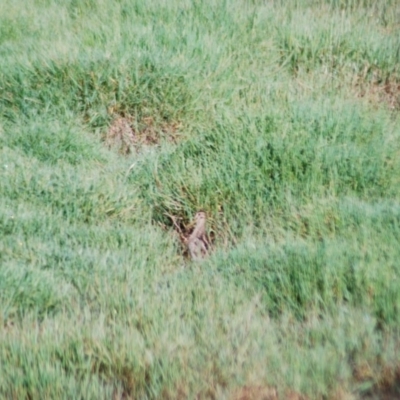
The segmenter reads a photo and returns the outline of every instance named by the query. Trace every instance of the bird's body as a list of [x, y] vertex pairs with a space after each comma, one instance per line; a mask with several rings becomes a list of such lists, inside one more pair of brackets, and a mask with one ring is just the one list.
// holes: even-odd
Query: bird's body
[[198, 260], [202, 258], [207, 254], [209, 246], [206, 235], [206, 214], [202, 211], [198, 211], [195, 216], [195, 227], [193, 231], [187, 240], [187, 244], [191, 258], [194, 260]]

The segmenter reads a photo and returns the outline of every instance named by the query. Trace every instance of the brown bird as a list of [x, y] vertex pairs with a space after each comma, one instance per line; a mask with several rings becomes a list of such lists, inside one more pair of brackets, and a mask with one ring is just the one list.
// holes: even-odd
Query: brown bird
[[203, 210], [196, 213], [194, 222], [195, 226], [193, 231], [187, 240], [187, 244], [190, 255], [193, 260], [198, 260], [204, 257], [208, 252], [210, 246], [206, 236], [206, 214]]

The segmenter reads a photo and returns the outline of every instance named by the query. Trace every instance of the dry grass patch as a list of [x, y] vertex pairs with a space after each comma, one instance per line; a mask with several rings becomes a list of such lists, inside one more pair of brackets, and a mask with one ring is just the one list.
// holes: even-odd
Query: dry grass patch
[[230, 399], [231, 400], [279, 400], [278, 394], [276, 389], [266, 386], [245, 386], [240, 388], [234, 392]]
[[[396, 400], [400, 398], [400, 365], [392, 366], [394, 365], [387, 365], [375, 368], [366, 362], [363, 362], [354, 368], [353, 374], [354, 380], [360, 384], [371, 382], [375, 382], [371, 388], [359, 394], [357, 398], [369, 400]], [[377, 359], [376, 366], [379, 366], [379, 361]]]
[[272, 387], [266, 386], [245, 386], [240, 388], [233, 392], [232, 396], [228, 399], [233, 400], [307, 400], [306, 397], [294, 391], [288, 390], [282, 394], [278, 394], [277, 389]]
[[104, 136], [104, 142], [109, 149], [114, 149], [123, 155], [127, 155], [143, 146], [157, 145], [163, 139], [175, 143], [180, 136], [179, 132], [182, 125], [180, 122], [168, 122], [164, 121], [160, 122], [153, 117], [149, 116], [143, 118], [139, 121], [132, 115], [117, 115], [113, 115], [111, 123]]
[[363, 398], [367, 400], [398, 400], [400, 397], [400, 366], [392, 367], [388, 366], [384, 368], [380, 378], [377, 385], [374, 386]]
[[357, 97], [366, 99], [370, 104], [377, 105], [385, 104], [391, 110], [400, 110], [400, 79], [393, 76], [384, 79], [383, 80], [378, 72], [373, 72], [371, 80], [366, 78], [366, 74], [356, 77], [355, 82], [355, 88]]

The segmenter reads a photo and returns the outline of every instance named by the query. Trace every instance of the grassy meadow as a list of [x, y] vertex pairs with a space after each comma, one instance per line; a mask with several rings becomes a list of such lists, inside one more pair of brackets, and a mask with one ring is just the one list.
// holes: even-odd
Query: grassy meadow
[[[396, 0], [203, 0], [66, 0], [2, 0], [0, 16], [0, 399], [108, 399], [347, 400], [400, 399], [400, 3]], [[206, 211], [213, 252], [202, 262], [193, 262], [187, 256], [179, 236], [199, 209]]]

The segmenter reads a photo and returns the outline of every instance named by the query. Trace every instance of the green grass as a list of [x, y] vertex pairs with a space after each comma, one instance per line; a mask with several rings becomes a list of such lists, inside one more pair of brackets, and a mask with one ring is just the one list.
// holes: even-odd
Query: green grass
[[[361, 399], [391, 392], [398, 398], [400, 331], [400, 90], [400, 7], [397, 1], [326, 0], [254, 1], [82, 1], [36, 0], [28, 7], [21, 1], [5, 1], [0, 18], [0, 397], [20, 399], [165, 399], [237, 399], [242, 388], [275, 387], [282, 400], [292, 391], [314, 399]], [[214, 251], [207, 260], [196, 264], [185, 257], [171, 218], [186, 226], [199, 208], [207, 211]], [[128, 118], [141, 142], [125, 157], [104, 142], [109, 127], [117, 116]]]

